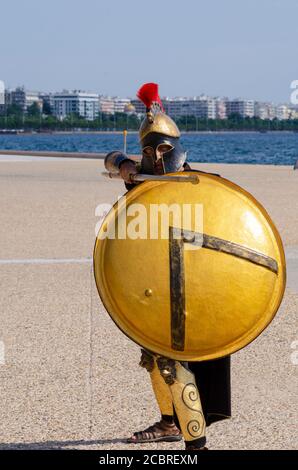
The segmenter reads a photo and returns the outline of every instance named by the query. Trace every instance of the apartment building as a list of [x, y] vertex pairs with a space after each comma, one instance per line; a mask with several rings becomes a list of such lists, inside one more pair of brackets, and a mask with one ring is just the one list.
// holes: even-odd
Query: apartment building
[[114, 114], [115, 110], [115, 104], [113, 98], [108, 96], [99, 96], [99, 110], [101, 113], [110, 114]]
[[99, 111], [99, 98], [98, 94], [93, 93], [89, 93], [76, 90], [72, 92], [66, 91], [59, 93], [54, 94], [52, 99], [53, 105], [53, 114], [59, 119], [63, 120], [69, 115], [75, 114], [80, 116], [90, 121], [94, 120], [98, 117]]
[[226, 101], [227, 101], [226, 99], [216, 98], [215, 99], [215, 103], [216, 119], [225, 119], [227, 118]]
[[277, 116], [277, 108], [274, 104], [265, 102], [255, 102], [254, 112], [255, 116], [263, 120], [267, 119], [272, 120], [276, 118]]
[[0, 105], [4, 106], [5, 102], [5, 85], [3, 81], [1, 79], [0, 82]]
[[254, 111], [255, 104], [254, 100], [235, 99], [233, 100], [227, 100], [226, 103], [226, 112], [228, 117], [232, 114], [239, 114], [242, 118], [249, 117], [253, 117], [254, 115], [255, 109]]

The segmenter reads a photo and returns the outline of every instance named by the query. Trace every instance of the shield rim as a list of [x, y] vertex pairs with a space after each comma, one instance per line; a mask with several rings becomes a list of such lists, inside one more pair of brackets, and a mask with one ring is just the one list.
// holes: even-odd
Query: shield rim
[[[280, 263], [278, 263], [281, 280], [278, 284], [275, 303], [271, 317], [262, 328], [258, 329], [258, 333], [254, 334], [256, 327], [245, 338], [249, 340], [243, 344], [243, 341], [238, 340], [233, 342], [230, 347], [226, 347], [222, 352], [211, 353], [200, 356], [189, 355], [182, 351], [170, 351], [157, 348], [152, 349], [152, 345], [145, 341], [142, 344], [137, 336], [130, 332], [130, 334], [123, 328], [121, 319], [119, 319], [119, 314], [115, 313], [111, 314], [108, 308], [109, 298], [108, 294], [105, 299], [99, 287], [96, 275], [95, 262], [95, 253], [99, 242], [100, 248], [99, 253], [102, 253], [107, 239], [100, 240], [98, 236], [104, 225], [108, 224], [111, 217], [117, 217], [118, 211], [122, 206], [121, 204], [125, 195], [127, 206], [135, 197], [136, 193], [146, 191], [143, 186], [148, 186], [148, 190], [151, 186], [157, 186], [167, 183], [166, 181], [145, 181], [139, 184], [134, 188], [124, 193], [120, 199], [114, 203], [110, 210], [103, 221], [96, 237], [93, 253], [93, 272], [98, 293], [105, 309], [115, 324], [122, 332], [127, 337], [136, 344], [155, 354], [181, 361], [198, 362], [223, 358], [243, 349], [259, 337], [264, 330], [268, 327], [275, 317], [283, 299], [286, 286], [286, 259], [282, 240], [280, 234], [270, 216], [262, 204], [250, 193], [235, 183], [223, 177], [197, 170], [184, 171], [183, 175], [192, 175], [195, 173], [214, 180], [218, 180], [231, 188], [235, 189], [254, 203], [267, 221], [275, 237], [280, 256]], [[101, 287], [105, 285], [102, 274], [100, 275], [101, 283]], [[168, 175], [180, 175], [180, 172], [168, 173]]]

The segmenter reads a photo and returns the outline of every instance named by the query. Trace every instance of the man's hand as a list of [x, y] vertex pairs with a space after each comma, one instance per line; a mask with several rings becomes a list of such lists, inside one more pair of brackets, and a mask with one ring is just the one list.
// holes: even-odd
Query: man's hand
[[131, 175], [134, 175], [138, 173], [136, 166], [136, 164], [132, 161], [124, 161], [120, 166], [119, 171], [120, 175], [126, 183], [130, 183], [132, 182], [131, 177]]

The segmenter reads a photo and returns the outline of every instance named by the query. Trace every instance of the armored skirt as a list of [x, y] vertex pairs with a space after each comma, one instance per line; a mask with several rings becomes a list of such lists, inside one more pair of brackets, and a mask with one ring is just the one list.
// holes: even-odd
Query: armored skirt
[[189, 362], [188, 365], [189, 369], [194, 373], [199, 392], [206, 424], [208, 426], [214, 422], [231, 417], [231, 392], [230, 369], [230, 356], [219, 359], [200, 362]]

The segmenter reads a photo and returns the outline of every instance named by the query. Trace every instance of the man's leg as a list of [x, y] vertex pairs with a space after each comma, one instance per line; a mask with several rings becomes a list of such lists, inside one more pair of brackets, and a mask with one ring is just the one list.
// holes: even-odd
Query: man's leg
[[161, 420], [143, 431], [137, 432], [130, 438], [129, 437], [128, 442], [138, 443], [141, 442], [164, 441], [172, 441], [181, 440], [181, 434], [174, 421], [174, 410], [171, 392], [168, 385], [165, 382], [161, 375], [156, 363], [156, 357], [145, 350], [142, 350], [140, 365], [145, 368], [150, 374], [152, 386], [161, 414]]
[[206, 440], [205, 434], [206, 426], [198, 389], [196, 385], [195, 378], [192, 372], [187, 368], [187, 364], [162, 357], [158, 357], [157, 362], [161, 375], [171, 391], [173, 403], [177, 414], [180, 426], [185, 442], [187, 448], [205, 448]]

